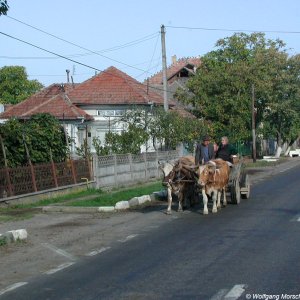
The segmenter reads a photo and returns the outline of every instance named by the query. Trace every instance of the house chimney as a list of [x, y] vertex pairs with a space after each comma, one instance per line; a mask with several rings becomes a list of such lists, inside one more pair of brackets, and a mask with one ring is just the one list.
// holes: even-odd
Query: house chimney
[[178, 56], [174, 55], [170, 58], [172, 59], [172, 64], [175, 64], [177, 61], [177, 57]]
[[75, 86], [73, 78], [73, 76], [71, 76], [72, 85], [73, 89]]
[[66, 71], [67, 75], [67, 83], [69, 83], [69, 76], [70, 70], [67, 69]]

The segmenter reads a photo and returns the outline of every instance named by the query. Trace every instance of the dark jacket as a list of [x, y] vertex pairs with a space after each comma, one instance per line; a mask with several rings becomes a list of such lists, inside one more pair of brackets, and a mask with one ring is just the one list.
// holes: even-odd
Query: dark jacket
[[[195, 163], [198, 164], [203, 164], [204, 157], [205, 152], [205, 147], [202, 143], [198, 143], [196, 147], [195, 156]], [[207, 161], [215, 158], [215, 154], [213, 144], [208, 144], [208, 160], [206, 161], [204, 161], [205, 164]]]
[[227, 144], [225, 145], [220, 145], [217, 152], [216, 153], [216, 158], [220, 158], [226, 161], [233, 162], [232, 155], [238, 154], [237, 153], [236, 151], [231, 145]]

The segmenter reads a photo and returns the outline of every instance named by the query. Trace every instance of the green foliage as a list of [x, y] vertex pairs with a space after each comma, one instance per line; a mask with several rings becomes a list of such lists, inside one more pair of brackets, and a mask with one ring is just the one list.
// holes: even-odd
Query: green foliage
[[65, 160], [68, 149], [66, 143], [64, 131], [60, 124], [56, 118], [49, 114], [44, 113], [42, 114], [37, 114], [31, 117], [31, 119], [26, 122], [26, 131], [27, 143], [29, 150], [30, 156], [33, 163], [48, 162], [51, 160], [50, 154], [52, 154], [52, 157], [55, 162], [61, 162]]
[[121, 120], [128, 125], [128, 130], [132, 132], [131, 139], [127, 140], [132, 142], [136, 139], [135, 149], [138, 149], [141, 145], [146, 143], [149, 139], [152, 140], [154, 148], [158, 145], [166, 150], [175, 149], [179, 143], [183, 143], [190, 147], [189, 151], [193, 150], [194, 143], [203, 133], [207, 131], [207, 127], [202, 120], [195, 118], [181, 116], [178, 112], [170, 110], [166, 113], [162, 107], [155, 107], [148, 111], [136, 109], [126, 113], [125, 117]]
[[93, 140], [93, 145], [95, 149], [96, 153], [98, 156], [102, 156], [109, 155], [110, 153], [110, 149], [109, 147], [104, 145], [103, 147], [101, 144], [101, 140], [100, 142], [99, 138], [94, 137]]
[[[35, 163], [49, 162], [51, 158], [56, 162], [60, 162], [65, 160], [68, 151], [63, 130], [58, 121], [54, 117], [49, 114], [37, 114], [27, 121], [23, 122], [16, 119], [11, 119], [4, 124], [0, 126], [0, 133], [2, 137], [6, 151], [6, 156], [10, 167], [28, 164], [28, 159], [26, 154], [25, 143], [27, 147], [32, 164]], [[2, 154], [0, 157], [0, 165], [4, 165], [3, 156]]]
[[[180, 116], [177, 112], [170, 111], [166, 112], [161, 108], [154, 108], [150, 111], [135, 108], [127, 111], [123, 117], [119, 120], [124, 126], [124, 130], [120, 132], [108, 132], [105, 136], [105, 141], [103, 146], [98, 138], [93, 137], [93, 146], [98, 156], [113, 154], [128, 154], [126, 153], [136, 154], [140, 153], [141, 145], [149, 146], [149, 139], [153, 142], [154, 149], [159, 144], [161, 149], [175, 149], [179, 143], [184, 143], [189, 151], [193, 151], [195, 141], [199, 140], [202, 135], [207, 132], [208, 127], [203, 121], [196, 118], [189, 118]], [[76, 149], [79, 156], [86, 157], [86, 153], [90, 154], [91, 149], [85, 142], [82, 146]]]
[[265, 112], [265, 119], [268, 124], [269, 132], [276, 136], [278, 145], [281, 146], [282, 142], [287, 142], [291, 145], [300, 135], [300, 106], [299, 102], [300, 94], [300, 80], [299, 76], [300, 72], [300, 56], [298, 55], [283, 59], [278, 62], [275, 69], [271, 87], [272, 91], [272, 98], [267, 102], [267, 106]]
[[[8, 163], [9, 167], [26, 164], [26, 154], [24, 145], [23, 140], [23, 131], [24, 129], [21, 123], [16, 119], [11, 119], [4, 124], [0, 126], [0, 133], [2, 137], [4, 145], [6, 152], [6, 156]], [[3, 166], [4, 164], [4, 157], [2, 154], [0, 157], [0, 165]], [[1, 150], [2, 153], [2, 147]]]
[[111, 153], [125, 154], [128, 153], [136, 154], [140, 153], [140, 147], [147, 142], [149, 135], [143, 129], [138, 126], [134, 124], [129, 124], [127, 130], [122, 131], [120, 134], [110, 132], [106, 134], [105, 139], [106, 145], [108, 145], [110, 149]]
[[16, 104], [26, 99], [40, 89], [44, 86], [36, 80], [28, 80], [27, 76], [28, 77], [24, 67], [20, 66], [7, 66], [0, 68], [0, 103], [5, 104]]
[[76, 147], [76, 154], [81, 157], [85, 159], [91, 159], [92, 155], [91, 150], [88, 144], [87, 139], [84, 139], [83, 143], [79, 146], [81, 147]]
[[150, 131], [152, 139], [158, 141], [161, 145], [164, 144], [166, 149], [175, 149], [179, 143], [184, 143], [193, 147], [193, 143], [205, 132], [206, 132], [207, 126], [205, 126], [204, 122], [198, 119], [194, 118], [183, 117], [176, 112], [170, 111], [166, 113], [162, 108], [158, 108], [154, 110], [152, 123], [150, 125]]
[[7, 5], [7, 0], [1, 0], [0, 3], [0, 16], [2, 15], [6, 15], [9, 8], [8, 3]]
[[73, 201], [68, 203], [67, 205], [72, 206], [81, 206], [85, 207], [102, 206], [114, 206], [117, 202], [131, 199], [134, 197], [138, 197], [150, 194], [157, 191], [161, 191], [162, 187], [161, 181], [157, 182], [146, 184], [142, 184], [138, 186], [133, 186], [129, 188], [123, 188], [116, 191], [112, 191], [104, 192], [96, 198], [90, 200], [80, 201]]
[[0, 237], [0, 247], [3, 246], [7, 245], [8, 241], [7, 243], [7, 238], [5, 237]]
[[227, 38], [219, 40], [216, 45], [217, 49], [208, 53], [202, 57], [202, 63], [194, 77], [187, 84], [189, 93], [183, 90], [179, 90], [176, 95], [178, 99], [184, 102], [193, 104], [197, 111], [197, 115], [205, 121], [211, 121], [211, 128], [213, 137], [228, 136], [232, 142], [240, 140], [249, 140], [251, 136], [251, 103], [252, 99], [251, 88], [253, 84], [255, 88], [256, 127], [264, 123], [266, 137], [280, 132], [281, 137], [285, 136], [285, 131], [290, 132], [299, 112], [295, 114], [295, 102], [299, 97], [299, 74], [298, 59], [296, 64], [295, 59], [289, 59], [284, 49], [284, 43], [279, 40], [266, 40], [264, 34], [260, 33], [247, 34], [239, 33]]

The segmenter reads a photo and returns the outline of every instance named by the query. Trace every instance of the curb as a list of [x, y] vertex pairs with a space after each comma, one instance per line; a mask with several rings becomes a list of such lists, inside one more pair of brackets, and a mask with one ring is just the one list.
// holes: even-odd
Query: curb
[[53, 212], [74, 213], [89, 213], [110, 212], [123, 211], [136, 206], [141, 205], [148, 202], [155, 201], [157, 192], [150, 195], [144, 195], [139, 197], [135, 197], [127, 201], [120, 201], [115, 204], [115, 206], [111, 206], [91, 207], [82, 207], [60, 206], [48, 206], [42, 207], [42, 212]]
[[0, 242], [5, 243], [3, 244], [10, 243], [11, 243], [19, 241], [26, 240], [28, 236], [26, 229], [17, 229], [19, 230], [14, 230], [8, 231], [5, 233], [4, 234], [0, 234]]
[[115, 210], [116, 209], [112, 206], [113, 207], [83, 207], [55, 206], [45, 206], [47, 207], [42, 207], [42, 212], [46, 212], [44, 213], [50, 212], [54, 212], [73, 213], [91, 213], [106, 212], [110, 212]]

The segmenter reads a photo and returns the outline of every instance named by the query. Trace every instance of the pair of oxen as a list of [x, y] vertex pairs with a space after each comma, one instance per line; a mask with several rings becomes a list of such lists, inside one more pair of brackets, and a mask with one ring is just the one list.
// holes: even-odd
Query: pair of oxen
[[185, 156], [178, 159], [165, 162], [159, 162], [160, 169], [162, 170], [164, 176], [163, 183], [167, 188], [168, 198], [168, 203], [167, 214], [171, 214], [171, 208], [173, 199], [172, 195], [176, 195], [178, 198], [178, 211], [183, 211], [183, 204], [187, 195], [190, 199], [192, 205], [195, 198], [198, 194], [202, 193], [203, 203], [203, 214], [208, 214], [208, 197], [211, 197], [213, 202], [212, 212], [215, 213], [221, 208], [221, 196], [223, 192], [223, 205], [227, 206], [226, 195], [226, 188], [228, 184], [231, 164], [221, 159], [215, 159], [208, 162], [207, 164], [198, 166], [195, 165], [195, 160], [193, 156]]

